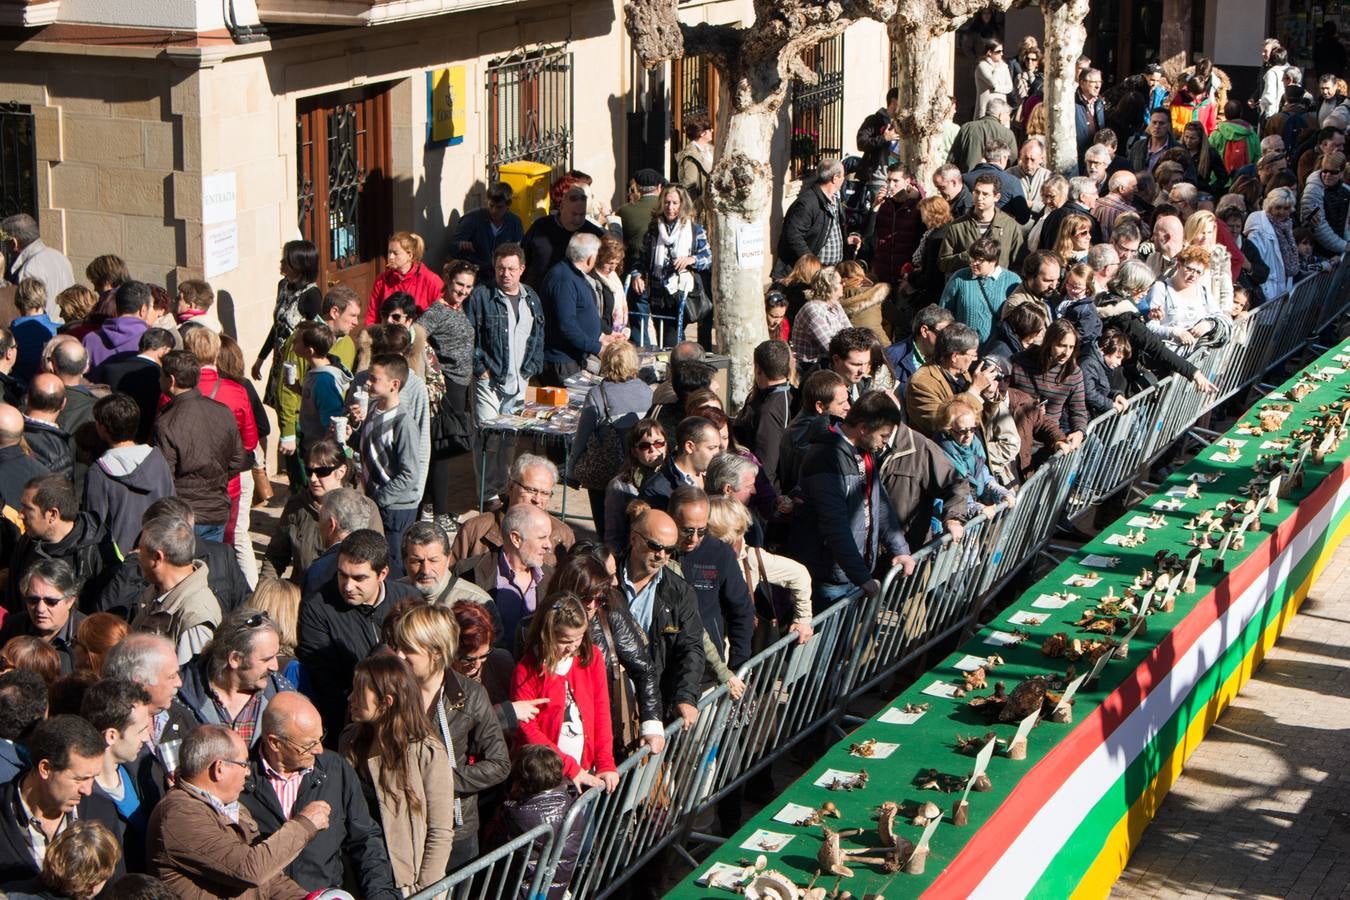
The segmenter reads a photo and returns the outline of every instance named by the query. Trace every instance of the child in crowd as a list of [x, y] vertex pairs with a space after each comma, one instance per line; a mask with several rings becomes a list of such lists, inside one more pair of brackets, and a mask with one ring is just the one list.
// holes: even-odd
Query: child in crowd
[[56, 334], [57, 326], [46, 313], [47, 293], [43, 282], [34, 278], [24, 278], [17, 285], [14, 302], [19, 314], [10, 325], [19, 353], [12, 373], [26, 384], [38, 371], [42, 352], [47, 341]]
[[1313, 233], [1310, 228], [1295, 228], [1294, 234], [1299, 260], [1299, 269], [1296, 276], [1296, 280], [1324, 271], [1330, 271], [1332, 264], [1329, 259], [1316, 254]]
[[[494, 830], [497, 844], [503, 844], [545, 823], [552, 829], [555, 841], [560, 839], [561, 826], [576, 797], [569, 780], [565, 778], [562, 757], [551, 747], [540, 744], [527, 744], [517, 750], [509, 781], [511, 788], [509, 797], [502, 805]], [[582, 829], [574, 828], [567, 836], [559, 865], [548, 888], [548, 900], [562, 900], [576, 863]], [[527, 863], [525, 883], [529, 883], [535, 861]]]
[[782, 291], [775, 289], [770, 289], [765, 298], [766, 316], [770, 340], [789, 342], [790, 338], [791, 324], [787, 317], [788, 303], [787, 297]]
[[422, 494], [422, 486], [417, 478], [418, 466], [417, 460], [418, 440], [413, 422], [400, 407], [400, 392], [409, 375], [408, 363], [401, 354], [378, 354], [372, 360], [367, 388], [371, 407], [368, 411], [355, 402], [348, 405], [349, 416], [359, 427], [359, 446], [367, 493], [378, 505], [391, 554], [390, 561], [391, 575], [402, 576], [401, 541], [403, 532], [415, 521]]
[[218, 330], [209, 320], [208, 314], [214, 302], [215, 294], [209, 283], [199, 279], [189, 279], [179, 285], [175, 303], [175, 318], [179, 325], [180, 334], [192, 327], [205, 326]]
[[[330, 356], [336, 337], [328, 325], [318, 322], [307, 322], [298, 327], [293, 345], [296, 355], [307, 361], [308, 365], [301, 390], [301, 404], [297, 430], [301, 459], [306, 459], [308, 451], [314, 442], [329, 433], [333, 418], [343, 414], [344, 395], [353, 377], [341, 362]], [[345, 441], [349, 435], [337, 434], [338, 441]]]

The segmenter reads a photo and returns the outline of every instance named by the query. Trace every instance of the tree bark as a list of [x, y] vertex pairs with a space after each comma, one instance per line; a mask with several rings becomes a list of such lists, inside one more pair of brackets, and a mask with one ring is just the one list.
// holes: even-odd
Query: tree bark
[[1047, 106], [1047, 133], [1048, 143], [1046, 164], [1054, 171], [1069, 175], [1076, 174], [1078, 166], [1075, 93], [1077, 89], [1074, 79], [1076, 64], [1085, 43], [1086, 31], [1083, 24], [1089, 10], [1089, 0], [1039, 0], [1044, 19], [1045, 46], [1042, 54], [1046, 73], [1044, 102]]
[[[939, 158], [942, 125], [953, 118], [952, 66], [955, 50], [955, 31], [963, 22], [941, 15], [935, 2], [907, 2], [900, 5], [889, 24], [889, 35], [896, 46], [898, 70], [898, 96], [897, 126], [900, 136], [902, 161], [922, 185], [930, 185], [933, 172], [946, 160]], [[939, 42], [944, 44], [945, 53], [935, 49]]]

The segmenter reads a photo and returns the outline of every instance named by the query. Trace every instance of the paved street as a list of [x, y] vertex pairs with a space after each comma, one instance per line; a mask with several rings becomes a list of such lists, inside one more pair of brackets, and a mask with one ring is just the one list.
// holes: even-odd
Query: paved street
[[1287, 898], [1346, 896], [1350, 889], [1350, 750], [1346, 737], [1350, 713], [1350, 543], [1340, 547], [1293, 622], [1252, 679], [1224, 713], [1186, 765], [1184, 773], [1166, 799], [1111, 895], [1120, 898], [1278, 897]]

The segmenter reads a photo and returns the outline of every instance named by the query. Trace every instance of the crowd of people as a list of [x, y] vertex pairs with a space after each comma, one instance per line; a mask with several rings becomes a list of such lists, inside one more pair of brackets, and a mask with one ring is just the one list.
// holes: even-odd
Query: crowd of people
[[[418, 234], [392, 234], [385, 269], [366, 298], [343, 285], [321, 290], [314, 244], [286, 243], [270, 330], [252, 360], [216, 319], [211, 285], [192, 279], [172, 293], [135, 279], [115, 255], [93, 260], [82, 282], [24, 214], [3, 220], [17, 313], [0, 332], [0, 548], [7, 563], [0, 635], [0, 886], [13, 897], [304, 897], [333, 888], [377, 900], [411, 895], [541, 823], [558, 830], [580, 791], [616, 789], [625, 757], [664, 749], [667, 729], [697, 723], [700, 696], [718, 685], [742, 697], [741, 665], [778, 639], [813, 640], [812, 617], [848, 596], [875, 595], [888, 568], [912, 569], [917, 548], [1017, 502], [1019, 486], [1053, 454], [1082, 445], [1090, 423], [1169, 373], [1214, 390], [1192, 355], [1228, 339], [1235, 322], [1346, 251], [1350, 205], [1343, 148], [1350, 107], [1339, 71], [1318, 73], [1314, 98], [1278, 42], [1267, 42], [1260, 93], [1247, 104], [1228, 96], [1228, 78], [1205, 59], [1170, 82], [1157, 66], [1103, 92], [1103, 74], [1082, 60], [1076, 97], [1078, 173], [1047, 171], [1040, 47], [1028, 38], [1011, 61], [993, 32], [977, 50], [975, 118], [947, 125], [930, 191], [899, 158], [896, 93], [857, 130], [859, 159], [822, 161], [783, 219], [764, 302], [770, 339], [753, 349], [754, 389], [738, 411], [714, 387], [709, 175], [716, 161], [711, 123], [689, 121], [674, 181], [648, 169], [633, 174], [628, 201], [612, 211], [576, 171], [553, 185], [552, 213], [524, 227], [502, 183], [450, 235], [451, 261], [434, 273]], [[575, 385], [590, 383], [565, 463], [479, 441], [480, 425], [519, 407], [529, 388]], [[272, 501], [271, 449], [290, 485], [273, 535], [259, 555], [249, 534], [253, 508]], [[565, 485], [588, 491], [593, 529], [589, 540], [549, 510]], [[489, 508], [470, 516], [453, 464], [475, 451]], [[567, 834], [548, 895], [561, 899], [580, 849], [580, 829]], [[639, 351], [655, 342], [670, 345], [664, 377], [653, 378]], [[736, 825], [735, 794], [720, 807], [725, 829]]]

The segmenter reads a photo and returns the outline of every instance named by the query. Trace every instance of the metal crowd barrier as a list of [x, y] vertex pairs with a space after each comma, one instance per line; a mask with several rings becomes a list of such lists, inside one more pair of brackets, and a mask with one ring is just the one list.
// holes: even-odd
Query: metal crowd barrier
[[[581, 829], [583, 850], [569, 882], [572, 898], [601, 898], [610, 894], [675, 839], [689, 834], [696, 820], [709, 816], [714, 805], [815, 730], [843, 715], [851, 703], [942, 642], [977, 624], [985, 602], [1050, 543], [1057, 527], [1131, 484], [1206, 413], [1248, 390], [1309, 346], [1350, 307], [1350, 264], [1300, 281], [1288, 295], [1268, 301], [1237, 324], [1227, 345], [1195, 351], [1190, 358], [1218, 387], [1217, 394], [1205, 395], [1175, 374], [1134, 396], [1124, 413], [1109, 412], [1090, 422], [1081, 447], [1054, 455], [1025, 481], [1012, 506], [1000, 505], [992, 518], [970, 521], [960, 542], [946, 535], [916, 551], [914, 571], [889, 570], [876, 597], [849, 596], [814, 618], [814, 638], [799, 647], [794, 634], [784, 637], [748, 661], [739, 672], [747, 691], [737, 700], [722, 685], [699, 700], [699, 721], [686, 731], [679, 722], [667, 728], [664, 752], [654, 755], [645, 748], [619, 765], [620, 784], [613, 794], [591, 788], [575, 803], [547, 854], [546, 879], [535, 873], [531, 897], [546, 889], [562, 859], [567, 835]], [[414, 898], [424, 900], [455, 888], [529, 844], [525, 836]], [[496, 893], [454, 893], [454, 897], [506, 897], [499, 886]]]
[[547, 896], [553, 874], [557, 868], [553, 852], [555, 837], [550, 825], [541, 824], [500, 847], [481, 856], [473, 862], [433, 885], [411, 896], [408, 900], [477, 900], [484, 897], [493, 900], [540, 900]]

